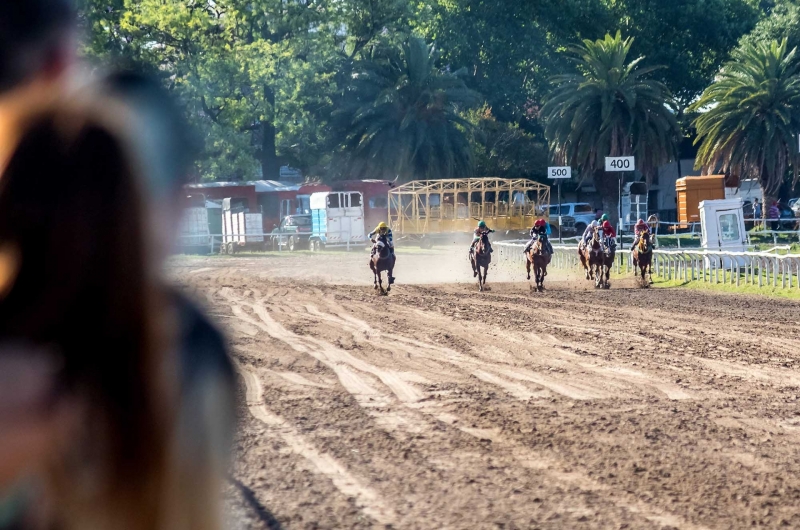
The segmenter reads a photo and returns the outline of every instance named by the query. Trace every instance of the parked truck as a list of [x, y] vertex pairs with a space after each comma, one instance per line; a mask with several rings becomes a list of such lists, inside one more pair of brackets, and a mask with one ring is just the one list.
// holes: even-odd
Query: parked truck
[[224, 198], [222, 204], [222, 229], [223, 239], [220, 253], [231, 254], [244, 250], [265, 250], [265, 240], [263, 230], [262, 213], [250, 213], [246, 199], [230, 198]]
[[366, 241], [365, 228], [363, 196], [360, 192], [344, 191], [337, 192], [319, 192], [311, 194], [310, 201], [312, 224], [312, 230], [309, 242], [310, 249], [316, 251], [326, 248], [339, 247], [349, 247], [353, 245], [364, 245]]

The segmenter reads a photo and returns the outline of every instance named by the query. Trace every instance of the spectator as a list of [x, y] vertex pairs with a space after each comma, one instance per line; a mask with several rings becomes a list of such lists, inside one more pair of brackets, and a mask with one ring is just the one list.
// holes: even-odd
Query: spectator
[[67, 0], [0, 1], [0, 139], [0, 275], [0, 528], [36, 527], [149, 529], [154, 528], [215, 528], [220, 464], [230, 426], [233, 374], [220, 336], [194, 307], [159, 279], [160, 260], [170, 249], [170, 234], [176, 223], [174, 212], [187, 160], [178, 155], [189, 152], [171, 106], [151, 85], [136, 76], [117, 76], [81, 101], [63, 105], [63, 86], [71, 59], [71, 11]]
[[756, 226], [760, 226], [763, 215], [762, 207], [757, 198], [754, 198], [753, 203], [753, 210], [754, 222]]
[[779, 230], [780, 226], [780, 220], [779, 222], [780, 214], [780, 210], [777, 201], [773, 200], [770, 207], [768, 211], [768, 216], [770, 220], [771, 228], [774, 232], [775, 231]]
[[67, 83], [67, 75], [74, 60], [74, 33], [72, 12], [69, 0], [26, 0], [0, 2], [0, 169], [4, 166], [11, 154], [27, 121], [38, 112], [49, 107], [60, 98]]

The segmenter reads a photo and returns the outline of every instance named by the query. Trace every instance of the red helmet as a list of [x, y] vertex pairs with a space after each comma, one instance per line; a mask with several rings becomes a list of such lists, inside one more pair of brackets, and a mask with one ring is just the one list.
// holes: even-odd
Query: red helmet
[[546, 221], [543, 219], [539, 219], [535, 222], [534, 226], [538, 227], [542, 227], [546, 225]]
[[644, 220], [643, 219], [639, 219], [637, 223], [637, 226], [643, 226], [641, 227], [647, 226]]
[[610, 229], [611, 227], [611, 225], [609, 221], [604, 221], [602, 225], [603, 229]]

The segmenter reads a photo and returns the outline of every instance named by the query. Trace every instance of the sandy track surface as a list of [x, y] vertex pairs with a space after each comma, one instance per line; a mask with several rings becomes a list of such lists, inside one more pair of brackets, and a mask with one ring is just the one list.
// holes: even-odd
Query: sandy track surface
[[[204, 303], [229, 336], [242, 378], [243, 413], [237, 438], [232, 528], [691, 528], [800, 527], [800, 371], [800, 330], [796, 302], [662, 289], [638, 290], [617, 281], [610, 291], [593, 291], [582, 282], [553, 276], [547, 293], [531, 293], [519, 270], [490, 271], [491, 292], [477, 293], [472, 283], [405, 285], [401, 279], [472, 282], [463, 262], [435, 252], [404, 256], [400, 283], [388, 298], [374, 295], [363, 255], [330, 254], [272, 258], [176, 259], [169, 271]], [[492, 283], [493, 278], [517, 283]]]

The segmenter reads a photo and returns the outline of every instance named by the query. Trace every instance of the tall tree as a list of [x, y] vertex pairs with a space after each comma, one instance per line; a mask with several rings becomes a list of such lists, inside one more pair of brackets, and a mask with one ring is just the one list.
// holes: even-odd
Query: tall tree
[[800, 129], [800, 78], [795, 48], [788, 50], [787, 39], [777, 42], [744, 43], [732, 53], [732, 58], [720, 71], [715, 82], [707, 88], [691, 109], [703, 113], [694, 121], [698, 134], [696, 142], [701, 142], [696, 163], [707, 170], [731, 172], [742, 177], [751, 176], [759, 179], [766, 205], [775, 197], [788, 169], [792, 168], [796, 182], [800, 171], [796, 137]]
[[633, 42], [631, 38], [624, 39], [618, 34], [595, 41], [585, 40], [583, 44], [570, 47], [570, 56], [576, 63], [578, 73], [560, 75], [553, 78], [554, 92], [542, 110], [546, 120], [546, 135], [555, 158], [566, 164], [579, 168], [582, 175], [591, 175], [601, 197], [604, 209], [616, 223], [617, 215], [618, 177], [604, 173], [604, 159], [608, 156], [636, 155], [638, 167], [646, 176], [673, 157], [677, 138], [680, 133], [673, 109], [674, 105], [670, 92], [662, 82], [646, 78], [659, 67], [642, 67], [642, 57], [628, 62], [628, 55]]
[[614, 14], [614, 23], [606, 28], [611, 31], [618, 30], [635, 39], [631, 49], [634, 56], [645, 56], [651, 64], [665, 65], [663, 69], [653, 72], [653, 77], [666, 85], [673, 94], [680, 112], [699, 96], [728, 57], [742, 35], [752, 30], [763, 13], [757, 0], [622, 0], [609, 3]]
[[557, 73], [562, 73], [562, 61], [555, 50], [574, 40], [576, 35], [583, 38], [602, 37], [605, 28], [612, 23], [611, 12], [603, 3], [595, 0], [545, 0], [534, 2], [521, 2], [517, 0], [433, 0], [420, 3], [414, 23], [415, 30], [438, 47], [442, 63], [454, 69], [466, 68], [465, 81], [469, 87], [483, 94], [495, 117], [500, 121], [517, 123], [526, 131], [542, 135], [537, 110], [546, 94], [548, 78]]
[[470, 123], [461, 116], [459, 112], [479, 101], [479, 95], [466, 88], [459, 72], [453, 73], [438, 70], [435, 65], [436, 54], [422, 39], [412, 37], [401, 47], [380, 47], [375, 49], [371, 58], [356, 63], [350, 75], [351, 83], [345, 88], [337, 118], [346, 139], [342, 148], [348, 158], [352, 176], [380, 176], [391, 179], [441, 178], [469, 176], [472, 169], [472, 155], [468, 138]]

